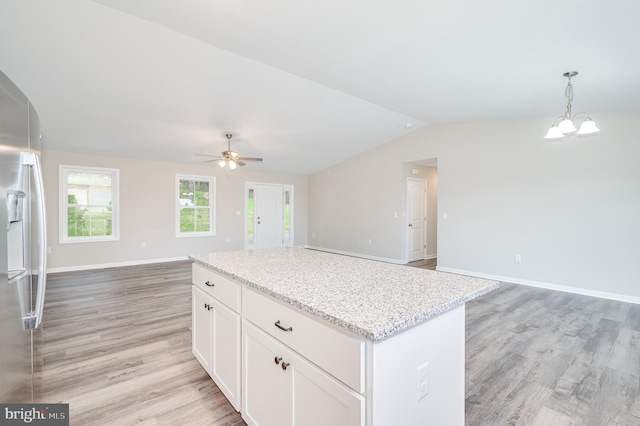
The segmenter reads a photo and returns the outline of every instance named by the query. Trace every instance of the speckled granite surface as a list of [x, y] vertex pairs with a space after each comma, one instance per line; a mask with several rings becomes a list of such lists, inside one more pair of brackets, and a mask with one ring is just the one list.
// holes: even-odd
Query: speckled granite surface
[[272, 296], [371, 340], [378, 341], [461, 305], [467, 301], [496, 289], [499, 283], [493, 281], [375, 261], [294, 247], [221, 252], [189, 256], [197, 263], [224, 274], [262, 292]]

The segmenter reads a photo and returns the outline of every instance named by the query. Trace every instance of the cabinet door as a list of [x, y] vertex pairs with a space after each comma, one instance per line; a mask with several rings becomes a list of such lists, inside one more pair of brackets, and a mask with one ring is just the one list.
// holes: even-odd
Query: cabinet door
[[287, 412], [290, 418], [286, 425], [301, 426], [365, 426], [365, 400], [363, 396], [339, 382], [317, 367], [295, 353], [290, 353], [286, 358], [290, 364], [289, 385], [287, 389], [289, 401], [291, 405]]
[[208, 373], [211, 375], [212, 341], [212, 332], [211, 309], [211, 299], [207, 294], [192, 285], [192, 353]]
[[211, 367], [210, 374], [214, 381], [236, 410], [240, 411], [240, 363], [241, 359], [240, 346], [240, 316], [216, 300], [212, 298], [210, 303], [213, 307], [212, 313], [213, 329], [213, 356], [211, 360]]
[[365, 402], [364, 397], [331, 377], [326, 373], [244, 319], [243, 324], [244, 359], [243, 368], [243, 419], [251, 426], [363, 426], [365, 421]]
[[243, 342], [243, 372], [242, 395], [242, 417], [249, 426], [284, 426], [286, 415], [286, 384], [287, 376], [277, 360], [283, 358], [286, 352], [283, 346], [248, 322], [243, 320], [242, 328]]

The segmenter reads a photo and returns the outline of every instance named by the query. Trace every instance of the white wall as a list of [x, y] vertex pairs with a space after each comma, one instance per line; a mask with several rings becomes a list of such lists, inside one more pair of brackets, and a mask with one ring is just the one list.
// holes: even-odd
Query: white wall
[[[401, 218], [394, 219], [393, 212], [405, 212], [403, 163], [438, 157], [438, 266], [447, 270], [535, 285], [565, 288], [584, 293], [625, 298], [640, 302], [640, 201], [640, 148], [636, 128], [640, 120], [640, 111], [593, 115], [602, 131], [596, 136], [571, 138], [559, 141], [546, 141], [542, 138], [553, 119], [549, 117], [435, 125], [429, 126], [309, 177], [309, 245], [399, 261], [404, 259], [404, 229]], [[522, 263], [514, 262], [515, 253], [522, 256]]]
[[[47, 207], [48, 245], [51, 249], [47, 266], [53, 271], [105, 265], [139, 263], [165, 259], [183, 258], [190, 254], [243, 249], [244, 215], [244, 181], [287, 184], [294, 185], [295, 202], [294, 231], [295, 245], [306, 245], [307, 229], [307, 176], [266, 173], [251, 171], [250, 165], [239, 169], [228, 175], [215, 165], [199, 165], [150, 161], [126, 158], [96, 156], [76, 153], [45, 150], [42, 155]], [[59, 244], [59, 164], [82, 166], [116, 168], [120, 170], [120, 241], [103, 242]], [[177, 173], [216, 177], [216, 222], [217, 235], [212, 237], [175, 238], [175, 177]], [[141, 247], [141, 241], [146, 241], [146, 248]], [[230, 236], [230, 242], [225, 241]]]

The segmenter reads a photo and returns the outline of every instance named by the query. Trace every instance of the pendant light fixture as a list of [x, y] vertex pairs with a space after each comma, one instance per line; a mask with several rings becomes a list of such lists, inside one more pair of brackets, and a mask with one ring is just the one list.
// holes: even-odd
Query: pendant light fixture
[[[547, 139], [557, 139], [562, 138], [575, 132], [579, 135], [585, 135], [597, 133], [599, 130], [595, 123], [587, 113], [578, 113], [572, 116], [573, 86], [570, 79], [578, 74], [577, 70], [563, 73], [563, 76], [568, 78], [567, 88], [565, 90], [565, 95], [567, 100], [566, 113], [562, 116], [558, 116], [544, 138]], [[578, 130], [576, 127], [575, 120], [581, 116], [585, 116]]]

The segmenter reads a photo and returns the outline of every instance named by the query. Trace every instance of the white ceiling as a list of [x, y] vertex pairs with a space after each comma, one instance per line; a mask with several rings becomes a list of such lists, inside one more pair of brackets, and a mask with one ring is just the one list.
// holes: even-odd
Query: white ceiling
[[507, 0], [342, 0], [263, 1], [251, 0], [56, 0], [3, 0], [0, 6], [0, 69], [22, 88], [39, 111], [46, 140], [51, 149], [195, 163], [203, 160], [194, 153], [217, 154], [226, 147], [225, 132], [234, 132], [233, 148], [244, 156], [264, 156], [264, 164], [250, 163], [246, 167], [258, 170], [310, 174], [431, 123], [558, 115], [564, 110], [564, 71], [578, 70], [581, 74], [574, 78], [574, 111], [605, 112], [640, 108], [640, 59], [636, 45], [640, 37], [640, 3], [636, 0], [540, 0], [532, 3]]

